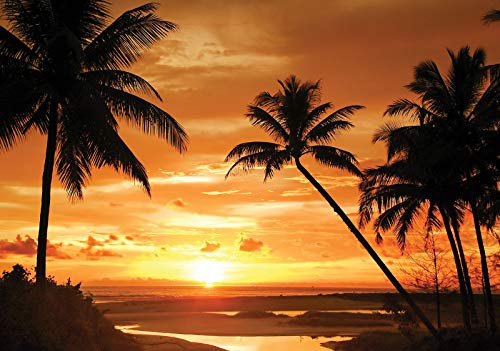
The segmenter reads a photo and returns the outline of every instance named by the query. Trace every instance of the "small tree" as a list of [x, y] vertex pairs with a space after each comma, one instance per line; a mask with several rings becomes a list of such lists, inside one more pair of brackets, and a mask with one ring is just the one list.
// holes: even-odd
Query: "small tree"
[[446, 291], [456, 285], [456, 281], [453, 270], [450, 266], [451, 259], [449, 256], [449, 250], [442, 248], [439, 244], [437, 235], [431, 232], [423, 236], [421, 242], [405, 251], [406, 263], [400, 265], [400, 270], [405, 277], [404, 282], [408, 285], [417, 289], [435, 293], [436, 317], [438, 329], [442, 327], [441, 314], [441, 301], [440, 296], [441, 292]]

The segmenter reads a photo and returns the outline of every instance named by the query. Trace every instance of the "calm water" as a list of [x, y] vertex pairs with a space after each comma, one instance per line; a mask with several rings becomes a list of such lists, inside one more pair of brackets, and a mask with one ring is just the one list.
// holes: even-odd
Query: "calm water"
[[378, 292], [390, 292], [393, 290], [387, 289], [371, 289], [349, 288], [321, 287], [280, 287], [258, 286], [217, 286], [209, 288], [202, 286], [163, 286], [153, 287], [131, 286], [84, 286], [83, 291], [94, 294], [94, 298], [97, 303], [108, 302], [114, 302], [146, 300], [158, 300], [169, 297], [202, 296], [272, 296], [311, 295], [341, 293], [350, 293], [357, 292], [361, 293]]
[[329, 341], [340, 341], [351, 340], [352, 337], [341, 336], [329, 337], [319, 337], [315, 338], [295, 336], [277, 336], [255, 337], [225, 336], [213, 336], [193, 335], [153, 332], [137, 330], [138, 325], [130, 326], [117, 326], [117, 328], [127, 333], [139, 335], [146, 335], [165, 336], [179, 338], [189, 341], [213, 345], [231, 351], [288, 351], [293, 350], [316, 351], [324, 351], [331, 350], [321, 346], [321, 343]]

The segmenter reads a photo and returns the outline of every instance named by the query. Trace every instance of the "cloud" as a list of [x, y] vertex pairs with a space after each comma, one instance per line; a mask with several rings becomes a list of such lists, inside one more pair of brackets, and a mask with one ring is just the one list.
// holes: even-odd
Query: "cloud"
[[240, 244], [239, 249], [240, 251], [249, 252], [254, 252], [258, 251], [263, 247], [264, 243], [260, 240], [259, 239], [242, 237], [239, 242]]
[[[37, 251], [37, 244], [35, 240], [29, 236], [25, 236], [25, 240], [18, 234], [14, 240], [7, 240], [9, 239], [0, 240], [0, 258], [6, 258], [9, 254], [14, 255], [22, 255], [31, 257], [35, 255]], [[50, 243], [50, 241], [47, 241], [47, 247], [46, 249], [47, 257], [58, 259], [69, 259], [72, 257], [65, 253], [60, 250], [63, 245], [62, 243], [54, 244]]]
[[220, 248], [221, 244], [217, 242], [217, 243], [206, 241], [205, 242], [205, 246], [200, 249], [200, 252], [208, 253], [217, 251]]
[[5, 258], [7, 253], [10, 254], [15, 254], [19, 255], [32, 256], [36, 254], [37, 246], [36, 241], [27, 235], [24, 240], [18, 234], [15, 239], [11, 241], [6, 239], [7, 240], [0, 240], [0, 258]]
[[202, 192], [203, 194], [211, 196], [228, 195], [237, 193], [241, 190], [230, 190], [226, 191], [212, 191]]
[[186, 208], [188, 205], [188, 203], [181, 198], [177, 198], [169, 202], [168, 206], [172, 208]]
[[280, 196], [285, 197], [289, 197], [306, 196], [311, 195], [311, 189], [309, 188], [299, 188], [301, 189], [296, 189], [286, 190], [282, 192]]
[[[87, 246], [81, 249], [80, 252], [86, 255], [87, 259], [92, 260], [98, 260], [103, 257], [122, 257], [122, 255], [118, 253], [112, 251], [108, 249], [104, 249], [104, 243], [110, 241], [100, 241], [89, 235], [86, 242]], [[97, 247], [103, 247], [98, 249]]]

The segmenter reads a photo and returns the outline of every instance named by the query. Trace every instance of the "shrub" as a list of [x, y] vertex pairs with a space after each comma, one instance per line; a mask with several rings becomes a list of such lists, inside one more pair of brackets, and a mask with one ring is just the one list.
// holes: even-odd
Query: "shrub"
[[89, 351], [135, 351], [140, 349], [131, 336], [125, 334], [117, 330], [94, 305], [91, 296], [84, 295], [80, 288], [80, 284], [73, 285], [69, 279], [66, 284], [58, 285], [52, 278], [48, 279], [44, 289], [34, 283], [30, 272], [20, 265], [15, 265], [9, 273], [5, 271], [0, 279], [0, 341], [2, 350], [11, 351], [56, 351], [60, 350]]

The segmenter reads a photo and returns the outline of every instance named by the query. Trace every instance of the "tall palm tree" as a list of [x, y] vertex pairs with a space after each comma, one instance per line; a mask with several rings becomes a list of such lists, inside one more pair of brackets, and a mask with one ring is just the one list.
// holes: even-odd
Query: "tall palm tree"
[[500, 10], [498, 10], [492, 9], [484, 15], [482, 19], [483, 23], [488, 24], [495, 22], [500, 21]]
[[37, 283], [44, 284], [46, 273], [46, 248], [51, 186], [54, 167], [70, 199], [81, 199], [90, 178], [92, 168], [111, 167], [138, 181], [149, 195], [150, 186], [145, 168], [119, 136], [117, 117], [148, 134], [154, 134], [167, 141], [181, 153], [186, 149], [187, 137], [183, 129], [171, 115], [136, 94], [140, 94], [161, 100], [160, 95], [149, 83], [137, 75], [124, 71], [137, 61], [145, 51], [176, 28], [175, 24], [161, 19], [155, 15], [157, 4], [149, 3], [126, 12], [110, 23], [109, 1], [101, 0], [2, 0], [0, 8], [11, 28], [0, 27], [0, 149], [8, 150], [34, 130], [47, 136], [43, 175], [36, 272]]
[[[422, 220], [426, 230], [429, 233], [444, 226], [454, 258], [462, 301], [463, 323], [466, 328], [470, 330], [470, 303], [464, 269], [456, 240], [452, 228], [451, 222], [459, 223], [462, 216], [462, 211], [456, 204], [454, 191], [456, 187], [449, 178], [444, 181], [434, 173], [422, 173], [422, 167], [414, 159], [410, 160], [397, 158], [388, 164], [365, 170], [365, 177], [360, 185], [360, 189], [362, 193], [360, 200], [360, 227], [365, 227], [372, 219], [376, 207], [381, 212], [374, 222], [374, 227], [379, 243], [382, 239], [381, 233], [391, 230], [395, 232], [399, 248], [404, 252], [408, 233]], [[414, 136], [418, 133], [423, 131], [413, 131]], [[437, 215], [441, 215], [442, 223]]]
[[326, 166], [344, 170], [357, 176], [362, 175], [357, 166], [357, 160], [350, 152], [329, 145], [341, 131], [347, 130], [354, 126], [347, 118], [364, 107], [357, 105], [347, 106], [327, 114], [333, 106], [331, 102], [321, 103], [320, 82], [302, 82], [293, 75], [282, 81], [277, 81], [282, 89], [275, 94], [263, 92], [256, 97], [254, 104], [248, 106], [248, 112], [246, 116], [254, 125], [263, 129], [269, 133], [275, 142], [254, 141], [240, 144], [233, 148], [226, 157], [226, 161], [236, 160], [227, 173], [226, 178], [236, 169], [240, 168], [244, 171], [248, 171], [258, 166], [264, 167], [265, 180], [271, 179], [276, 171], [281, 170], [285, 165], [295, 163], [296, 167], [324, 198], [339, 216], [381, 269], [389, 280], [408, 303], [412, 309], [433, 335], [437, 334], [435, 328], [394, 276], [372, 247], [334, 199], [330, 195], [303, 165], [300, 160], [302, 156], [309, 155], [321, 164]]
[[[497, 192], [499, 178], [500, 122], [500, 78], [498, 65], [486, 65], [486, 56], [484, 50], [479, 49], [471, 53], [469, 47], [464, 47], [456, 54], [448, 50], [451, 61], [451, 67], [447, 75], [443, 77], [436, 63], [432, 61], [426, 61], [418, 65], [414, 71], [414, 80], [406, 87], [420, 98], [420, 103], [405, 99], [401, 99], [389, 106], [386, 113], [392, 116], [401, 116], [419, 121], [419, 126], [406, 126], [402, 128], [386, 128], [385, 134], [388, 147], [388, 160], [406, 159], [420, 166], [415, 172], [420, 177], [432, 177], [434, 182], [438, 181], [443, 186], [435, 191], [448, 199], [448, 203], [462, 204], [472, 212], [480, 255], [491, 330], [496, 330], [494, 308], [491, 293], [488, 270], [480, 226], [482, 220], [479, 216], [478, 204], [484, 202], [485, 194]], [[410, 143], [412, 136], [423, 130], [430, 136], [426, 139], [417, 139]], [[448, 219], [452, 225], [454, 220], [451, 215]], [[464, 261], [461, 266], [467, 267]], [[457, 235], [457, 241], [461, 238]]]

